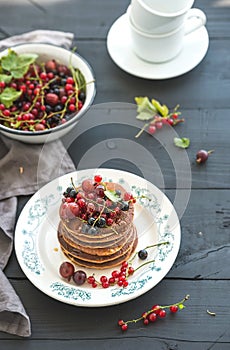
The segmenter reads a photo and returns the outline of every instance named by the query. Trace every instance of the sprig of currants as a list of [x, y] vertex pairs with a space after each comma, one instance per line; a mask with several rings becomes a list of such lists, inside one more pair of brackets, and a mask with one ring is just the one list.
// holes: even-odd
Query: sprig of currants
[[161, 306], [156, 304], [149, 310], [144, 312], [139, 318], [131, 320], [125, 321], [121, 319], [118, 321], [118, 325], [119, 325], [122, 331], [127, 331], [129, 326], [128, 325], [132, 323], [136, 323], [143, 320], [143, 324], [146, 325], [153, 323], [159, 318], [165, 318], [167, 314], [166, 310], [168, 310], [172, 313], [174, 314], [180, 310], [184, 309], [185, 308], [184, 303], [188, 300], [190, 296], [186, 295], [182, 300], [174, 304]]
[[148, 260], [147, 262], [143, 263], [134, 269], [132, 263], [136, 256], [141, 260], [146, 260], [148, 256], [148, 252], [147, 249], [163, 245], [169, 244], [168, 240], [163, 242], [160, 242], [146, 247], [146, 248], [139, 251], [135, 253], [133, 257], [128, 261], [123, 261], [121, 265], [120, 270], [113, 270], [110, 276], [108, 277], [104, 275], [100, 276], [99, 280], [96, 280], [94, 274], [87, 276], [86, 272], [82, 270], [75, 271], [74, 265], [70, 262], [66, 261], [61, 264], [59, 268], [59, 272], [61, 277], [65, 278], [69, 283], [72, 278], [76, 285], [81, 285], [87, 282], [93, 288], [100, 286], [103, 288], [108, 288], [108, 287], [116, 285], [120, 287], [127, 287], [129, 283], [127, 279], [132, 275], [138, 270], [144, 266], [155, 261], [153, 260]]

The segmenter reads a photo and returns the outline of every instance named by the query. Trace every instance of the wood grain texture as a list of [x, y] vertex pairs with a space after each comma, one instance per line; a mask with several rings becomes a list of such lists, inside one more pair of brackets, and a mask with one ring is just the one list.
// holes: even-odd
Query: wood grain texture
[[[153, 289], [140, 297], [126, 303], [111, 307], [95, 308], [74, 307], [70, 305], [64, 304], [50, 298], [45, 295], [33, 286], [29, 281], [25, 280], [21, 281], [11, 280], [14, 287], [20, 296], [27, 310], [29, 310], [33, 328], [31, 340], [49, 340], [53, 339], [60, 340], [65, 340], [69, 339], [82, 340], [119, 339], [122, 341], [134, 338], [141, 339], [164, 339], [168, 342], [175, 342], [179, 340], [183, 342], [194, 342], [198, 343], [207, 342], [209, 345], [217, 341], [222, 344], [228, 341], [230, 334], [229, 326], [230, 316], [230, 306], [226, 302], [230, 296], [229, 281], [198, 281], [176, 280], [165, 279]], [[157, 322], [146, 327], [141, 322], [130, 326], [129, 331], [124, 334], [117, 325], [117, 321], [121, 318], [125, 320], [132, 319], [137, 317], [157, 303], [161, 305], [170, 304], [182, 299], [186, 294], [190, 294], [190, 298], [186, 303], [186, 309], [175, 315], [169, 315], [165, 319], [161, 319]], [[1, 339], [16, 339], [17, 337], [1, 333]], [[215, 317], [208, 314], [207, 310], [217, 313]]]

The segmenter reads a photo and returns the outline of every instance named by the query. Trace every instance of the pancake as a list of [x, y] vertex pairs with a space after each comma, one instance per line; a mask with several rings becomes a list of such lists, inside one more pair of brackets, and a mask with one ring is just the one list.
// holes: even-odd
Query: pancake
[[69, 187], [64, 193], [64, 197], [60, 206], [60, 220], [57, 233], [59, 242], [62, 250], [69, 260], [78, 265], [84, 267], [98, 269], [104, 269], [114, 267], [119, 265], [124, 261], [128, 260], [135, 250], [138, 242], [137, 231], [133, 223], [135, 199], [120, 184], [103, 182], [99, 183], [87, 178], [79, 187]]

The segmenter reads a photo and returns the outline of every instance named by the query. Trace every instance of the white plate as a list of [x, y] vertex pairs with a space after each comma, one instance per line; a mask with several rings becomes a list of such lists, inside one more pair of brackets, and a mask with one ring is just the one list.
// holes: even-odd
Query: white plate
[[185, 37], [183, 49], [177, 57], [170, 61], [163, 63], [149, 63], [142, 60], [136, 56], [131, 47], [131, 42], [127, 18], [127, 14], [124, 14], [116, 20], [109, 30], [107, 38], [107, 48], [110, 55], [114, 62], [123, 70], [135, 76], [147, 79], [152, 79], [161, 80], [176, 77], [188, 72], [198, 65], [202, 60], [206, 54], [209, 44], [209, 38], [207, 30], [204, 26], [186, 36]]
[[[54, 180], [43, 187], [31, 197], [23, 209], [17, 222], [15, 234], [15, 250], [20, 266], [30, 281], [40, 290], [51, 297], [60, 301], [78, 306], [97, 307], [122, 303], [139, 296], [151, 289], [164, 278], [175, 261], [180, 245], [180, 226], [178, 218], [173, 206], [166, 196], [156, 187], [144, 179], [133, 174], [117, 170], [105, 169], [89, 169], [68, 174]], [[59, 276], [59, 267], [62, 262], [67, 260], [60, 248], [57, 236], [57, 227], [59, 220], [58, 213], [63, 191], [70, 185], [72, 176], [76, 184], [81, 183], [84, 178], [91, 178], [98, 173], [102, 175], [104, 181], [113, 181], [121, 184], [136, 196], [148, 196], [151, 200], [142, 198], [138, 199], [135, 205], [135, 217], [134, 221], [138, 232], [138, 242], [137, 251], [153, 244], [165, 241], [170, 243], [149, 249], [148, 260], [140, 260], [137, 256], [133, 262], [133, 267], [137, 268], [140, 264], [149, 260], [155, 259], [155, 262], [149, 263], [137, 270], [128, 280], [129, 284], [126, 288], [115, 286], [104, 289], [100, 286], [93, 288], [87, 283], [79, 287], [73, 282], [67, 282]], [[96, 271], [91, 269], [84, 269], [88, 276], [94, 273], [98, 279], [102, 275], [110, 276], [111, 270]]]

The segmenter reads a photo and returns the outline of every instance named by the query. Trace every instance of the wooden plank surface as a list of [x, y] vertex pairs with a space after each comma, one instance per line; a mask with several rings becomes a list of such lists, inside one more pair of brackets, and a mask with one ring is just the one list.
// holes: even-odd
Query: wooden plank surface
[[[120, 341], [126, 340], [134, 338], [140, 339], [144, 338], [155, 339], [163, 339], [169, 342], [175, 342], [179, 341], [184, 342], [208, 343], [209, 346], [217, 341], [222, 344], [229, 340], [230, 333], [228, 319], [229, 319], [230, 305], [225, 303], [230, 298], [229, 281], [197, 281], [180, 280], [175, 283], [174, 279], [165, 279], [153, 289], [137, 299], [132, 300], [126, 303], [115, 306], [99, 308], [93, 308], [75, 307], [61, 303], [46, 296], [37, 289], [29, 282], [25, 280], [11, 280], [12, 284], [20, 296], [27, 310], [29, 310], [32, 323], [33, 332], [31, 338], [28, 342], [45, 339], [46, 340], [56, 339], [57, 340], [85, 340], [120, 339]], [[186, 304], [186, 308], [175, 315], [169, 315], [153, 324], [145, 326], [141, 322], [130, 326], [128, 332], [123, 334], [117, 325], [117, 321], [121, 318], [127, 320], [139, 317], [145, 311], [149, 309], [156, 303], [161, 305], [170, 304], [180, 300], [189, 292], [190, 298]], [[1, 339], [17, 339], [8, 334], [2, 334]], [[216, 316], [210, 316], [207, 311], [216, 312]]]

